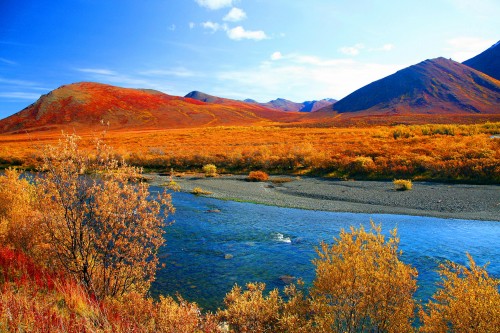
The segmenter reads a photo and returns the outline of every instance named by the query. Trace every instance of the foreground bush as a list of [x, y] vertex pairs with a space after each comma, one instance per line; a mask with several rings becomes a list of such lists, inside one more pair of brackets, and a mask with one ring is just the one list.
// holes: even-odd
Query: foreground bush
[[[80, 150], [78, 146], [78, 137], [72, 135], [64, 137], [57, 146], [50, 146], [45, 150], [42, 169], [44, 173], [35, 180], [39, 210], [43, 213], [40, 226], [47, 236], [48, 249], [54, 264], [63, 270], [74, 275], [84, 284], [87, 289], [100, 298], [108, 296], [119, 296], [131, 291], [145, 293], [154, 279], [158, 264], [157, 251], [164, 242], [163, 236], [166, 216], [173, 210], [170, 201], [170, 197], [166, 192], [160, 193], [154, 198], [150, 198], [147, 182], [139, 182], [141, 170], [117, 161], [107, 147], [98, 142], [93, 156]], [[82, 177], [86, 174], [96, 174], [100, 177]]]
[[268, 180], [269, 179], [269, 175], [265, 172], [261, 171], [251, 171], [248, 176], [247, 179], [248, 181], [259, 182], [264, 182]]
[[386, 240], [381, 233], [381, 227], [372, 224], [372, 231], [367, 233], [362, 226], [358, 229], [351, 228], [350, 232], [341, 231], [340, 236], [331, 246], [323, 242], [317, 251], [319, 258], [314, 260], [316, 268], [316, 278], [312, 289], [313, 305], [317, 325], [327, 332], [407, 332], [412, 331], [412, 323], [416, 306], [413, 295], [417, 288], [416, 284], [417, 270], [399, 260], [401, 253], [398, 249], [399, 240], [394, 229], [391, 234], [393, 236]]
[[500, 285], [500, 280], [489, 277], [484, 267], [478, 267], [469, 254], [469, 268], [453, 263], [440, 266], [440, 274], [442, 278], [441, 287], [435, 294], [427, 306], [427, 311], [420, 312], [423, 325], [420, 332], [478, 332], [491, 333], [498, 332], [500, 325], [500, 295], [498, 289]]

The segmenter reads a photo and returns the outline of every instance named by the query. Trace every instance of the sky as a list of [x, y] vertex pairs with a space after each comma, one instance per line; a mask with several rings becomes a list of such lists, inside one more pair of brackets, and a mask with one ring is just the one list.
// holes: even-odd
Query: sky
[[240, 99], [252, 98], [260, 102], [283, 98], [298, 102], [327, 98], [341, 99], [362, 86], [424, 60], [441, 56], [461, 62], [483, 51], [500, 40], [500, 0], [233, 0], [0, 0], [0, 119], [8, 116], [35, 102], [39, 97], [62, 85], [84, 81], [99, 82], [123, 87], [155, 89], [171, 95], [183, 96], [194, 90], [227, 98]]

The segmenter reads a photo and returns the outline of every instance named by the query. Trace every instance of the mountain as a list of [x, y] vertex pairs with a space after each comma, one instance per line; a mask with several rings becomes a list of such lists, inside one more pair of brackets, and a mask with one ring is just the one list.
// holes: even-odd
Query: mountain
[[307, 101], [300, 103], [294, 102], [281, 98], [276, 99], [265, 103], [259, 103], [255, 101], [250, 99], [244, 100], [249, 103], [256, 103], [262, 106], [270, 108], [284, 111], [303, 112], [314, 112], [318, 110], [331, 105], [337, 101], [334, 99], [328, 98], [320, 100]]
[[290, 112], [313, 112], [317, 110], [333, 104], [336, 100], [328, 98], [317, 101], [316, 100], [310, 101], [306, 101], [302, 103], [297, 103], [286, 99], [280, 98], [264, 103], [260, 103], [252, 99], [247, 99], [240, 101], [218, 97], [197, 91], [192, 91], [183, 97], [190, 98], [207, 103], [233, 105], [242, 105], [239, 103], [246, 103], [255, 106], [259, 106], [268, 109], [272, 109]]
[[478, 55], [470, 59], [463, 62], [463, 64], [475, 69], [488, 75], [500, 81], [500, 41], [485, 51]]
[[384, 112], [414, 114], [470, 113], [495, 114], [500, 114], [500, 81], [462, 64], [442, 58], [428, 60], [401, 70], [391, 75], [362, 87], [336, 103], [332, 107], [328, 107], [321, 110], [332, 110], [341, 113], [368, 111], [378, 113]]
[[39, 98], [36, 102], [17, 113], [0, 121], [0, 132], [12, 132], [40, 130], [57, 130], [62, 128], [79, 129], [97, 129], [101, 123], [108, 124], [110, 129], [136, 129], [179, 128], [209, 126], [249, 125], [258, 123], [287, 122], [293, 122], [301, 119], [297, 115], [270, 109], [260, 106], [237, 101], [218, 104], [206, 103], [195, 99], [168, 95], [155, 90], [123, 88], [104, 84], [88, 82], [82, 82], [62, 86]]

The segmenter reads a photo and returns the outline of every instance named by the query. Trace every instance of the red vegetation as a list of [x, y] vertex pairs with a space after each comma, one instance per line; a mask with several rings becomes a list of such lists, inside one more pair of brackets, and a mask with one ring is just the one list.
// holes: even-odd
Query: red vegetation
[[284, 122], [297, 121], [302, 115], [271, 110], [261, 106], [235, 101], [223, 104], [208, 104], [189, 98], [168, 95], [154, 90], [134, 89], [123, 88], [97, 83], [83, 82], [63, 86], [43, 96], [36, 102], [18, 113], [0, 121], [0, 132], [17, 132], [51, 130], [63, 128], [83, 130], [90, 130], [100, 124], [108, 125], [110, 129], [149, 129], [231, 125], [246, 125], [259, 123]]

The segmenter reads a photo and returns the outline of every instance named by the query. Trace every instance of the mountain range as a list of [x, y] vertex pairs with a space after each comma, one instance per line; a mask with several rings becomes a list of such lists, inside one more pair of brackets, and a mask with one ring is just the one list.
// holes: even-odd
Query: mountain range
[[74, 129], [90, 129], [103, 122], [112, 129], [149, 129], [215, 126], [278, 124], [291, 124], [300, 125], [340, 123], [346, 119], [377, 117], [388, 123], [398, 115], [409, 116], [413, 119], [434, 117], [434, 121], [450, 115], [457, 119], [474, 116], [488, 116], [492, 119], [500, 120], [500, 41], [480, 54], [462, 63], [443, 58], [430, 59], [403, 69], [393, 74], [360, 88], [339, 101], [328, 99], [298, 103], [281, 98], [264, 103], [249, 99], [243, 101], [217, 97], [194, 90], [184, 97], [167, 95], [156, 90], [123, 88], [99, 83], [83, 82], [62, 86], [39, 98], [36, 102], [17, 113], [0, 121], [0, 133], [52, 130], [68, 127]]
[[[260, 103], [252, 99], [246, 99], [241, 102], [249, 104], [258, 105], [270, 109], [274, 109], [283, 111], [302, 112], [313, 112], [333, 104], [337, 101], [331, 98], [326, 98], [321, 100], [305, 101], [301, 103], [294, 102], [283, 98], [278, 98], [265, 103]], [[241, 101], [218, 97], [197, 91], [193, 91], [184, 96], [184, 97], [198, 100], [206, 103], [223, 104], [235, 104]]]

